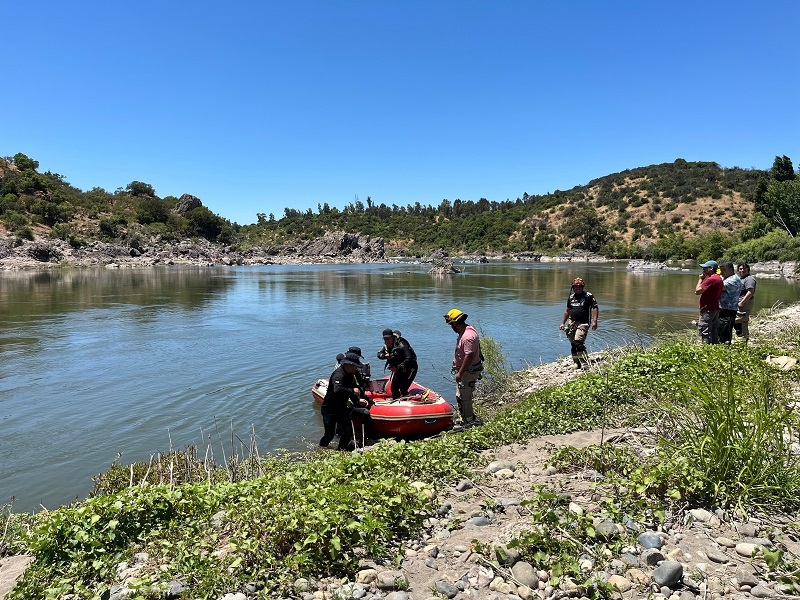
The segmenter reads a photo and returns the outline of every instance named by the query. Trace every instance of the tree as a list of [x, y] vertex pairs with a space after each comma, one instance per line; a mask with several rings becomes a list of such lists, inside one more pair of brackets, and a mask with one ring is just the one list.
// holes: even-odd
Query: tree
[[596, 252], [607, 242], [610, 236], [609, 229], [598, 215], [594, 208], [586, 208], [574, 212], [560, 229], [559, 233], [573, 240], [573, 247], [577, 248], [581, 248], [589, 251]]
[[18, 153], [13, 157], [14, 163], [19, 170], [24, 171], [29, 170], [36, 171], [39, 166], [39, 162], [30, 158], [22, 153]]
[[126, 189], [132, 196], [156, 198], [156, 194], [152, 185], [138, 181], [133, 181], [126, 186]]
[[143, 224], [158, 223], [166, 223], [169, 216], [169, 210], [166, 204], [160, 200], [154, 197], [144, 197], [139, 202], [136, 208], [137, 219], [139, 223]]
[[773, 165], [771, 173], [774, 180], [779, 182], [790, 181], [796, 177], [791, 159], [784, 154], [782, 157], [776, 156]]
[[785, 230], [794, 238], [800, 230], [800, 179], [770, 182], [764, 195], [763, 205], [759, 208], [763, 214], [779, 227]]

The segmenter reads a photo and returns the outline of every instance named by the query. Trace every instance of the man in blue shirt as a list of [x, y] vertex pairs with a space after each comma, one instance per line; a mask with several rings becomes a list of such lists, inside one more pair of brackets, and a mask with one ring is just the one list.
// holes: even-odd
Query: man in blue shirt
[[718, 337], [719, 343], [731, 343], [732, 339], [732, 334], [737, 314], [739, 297], [742, 283], [740, 278], [736, 275], [732, 261], [722, 261], [719, 266], [724, 287], [719, 303], [720, 308], [718, 326]]

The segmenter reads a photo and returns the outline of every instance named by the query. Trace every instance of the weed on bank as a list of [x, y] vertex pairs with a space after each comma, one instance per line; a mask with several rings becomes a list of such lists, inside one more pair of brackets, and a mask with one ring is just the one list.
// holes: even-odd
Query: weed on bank
[[[581, 451], [565, 449], [552, 458], [561, 469], [590, 464], [613, 483], [605, 508], [611, 516], [652, 523], [678, 505], [785, 511], [797, 508], [800, 489], [800, 467], [790, 444], [797, 441], [797, 417], [791, 409], [792, 388], [798, 384], [797, 375], [766, 365], [764, 351], [746, 346], [706, 346], [680, 341], [661, 344], [652, 349], [633, 348], [613, 363], [562, 386], [544, 389], [497, 413], [484, 426], [422, 442], [379, 443], [364, 453], [317, 452], [298, 457], [259, 458], [257, 476], [234, 482], [197, 471], [199, 480], [180, 485], [160, 485], [122, 476], [124, 469], [102, 481], [102, 492], [82, 502], [34, 515], [7, 515], [4, 539], [13, 552], [31, 552], [35, 559], [9, 598], [98, 598], [116, 582], [119, 563], [138, 564], [135, 577], [125, 582], [142, 598], [156, 598], [173, 582], [181, 582], [189, 597], [217, 597], [252, 583], [256, 597], [277, 597], [297, 578], [352, 574], [363, 557], [396, 564], [402, 555], [404, 541], [419, 537], [425, 517], [437, 508], [436, 492], [465, 476], [478, 477], [473, 471], [486, 459], [478, 452], [541, 435], [618, 426], [649, 427], [655, 432], [654, 452], [644, 457], [605, 445]], [[579, 575], [574, 559], [590, 544], [602, 543], [587, 520], [568, 515], [558, 497], [543, 488], [534, 497], [531, 530], [516, 541], [526, 559], [551, 572]], [[569, 526], [570, 536], [558, 536], [553, 519]]]

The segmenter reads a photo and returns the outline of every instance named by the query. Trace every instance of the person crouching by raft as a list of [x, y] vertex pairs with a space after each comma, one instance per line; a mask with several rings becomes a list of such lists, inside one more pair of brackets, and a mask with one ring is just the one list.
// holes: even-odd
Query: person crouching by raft
[[588, 362], [588, 356], [585, 344], [591, 320], [591, 329], [596, 330], [598, 325], [599, 309], [596, 299], [592, 294], [584, 290], [585, 284], [583, 278], [575, 278], [572, 283], [571, 292], [567, 300], [566, 307], [559, 329], [567, 331], [567, 337], [571, 344], [571, 353], [575, 370], [583, 367], [582, 363]]
[[336, 433], [338, 424], [340, 432], [338, 450], [348, 450], [353, 442], [353, 428], [351, 420], [351, 414], [354, 409], [358, 410], [360, 417], [367, 418], [369, 414], [367, 409], [368, 403], [362, 394], [356, 374], [361, 364], [359, 356], [348, 351], [330, 377], [326, 394], [323, 400], [321, 410], [324, 426], [324, 434], [320, 441], [320, 446], [327, 447]]
[[470, 427], [480, 423], [474, 414], [473, 403], [474, 392], [477, 381], [482, 378], [483, 360], [478, 333], [474, 328], [466, 323], [467, 315], [458, 309], [453, 308], [444, 315], [445, 321], [458, 334], [451, 371], [457, 383], [456, 396], [463, 427]]
[[418, 366], [416, 354], [410, 344], [398, 331], [387, 328], [382, 333], [384, 345], [377, 354], [378, 358], [386, 361], [386, 365], [392, 373], [391, 382], [392, 397], [396, 399], [408, 395], [408, 390], [418, 371]]

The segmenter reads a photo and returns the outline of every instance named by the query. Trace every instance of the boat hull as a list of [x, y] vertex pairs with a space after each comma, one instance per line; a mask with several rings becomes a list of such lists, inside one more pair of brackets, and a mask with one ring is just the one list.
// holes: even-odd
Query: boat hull
[[[395, 401], [386, 391], [389, 376], [370, 381], [370, 389], [365, 392], [374, 402], [370, 409], [372, 428], [377, 435], [388, 437], [423, 437], [436, 434], [453, 426], [454, 414], [453, 408], [441, 395], [415, 382], [410, 386], [408, 395]], [[328, 379], [319, 379], [312, 387], [312, 395], [317, 402], [322, 402], [327, 391]], [[359, 429], [362, 422], [354, 417], [353, 421]]]

